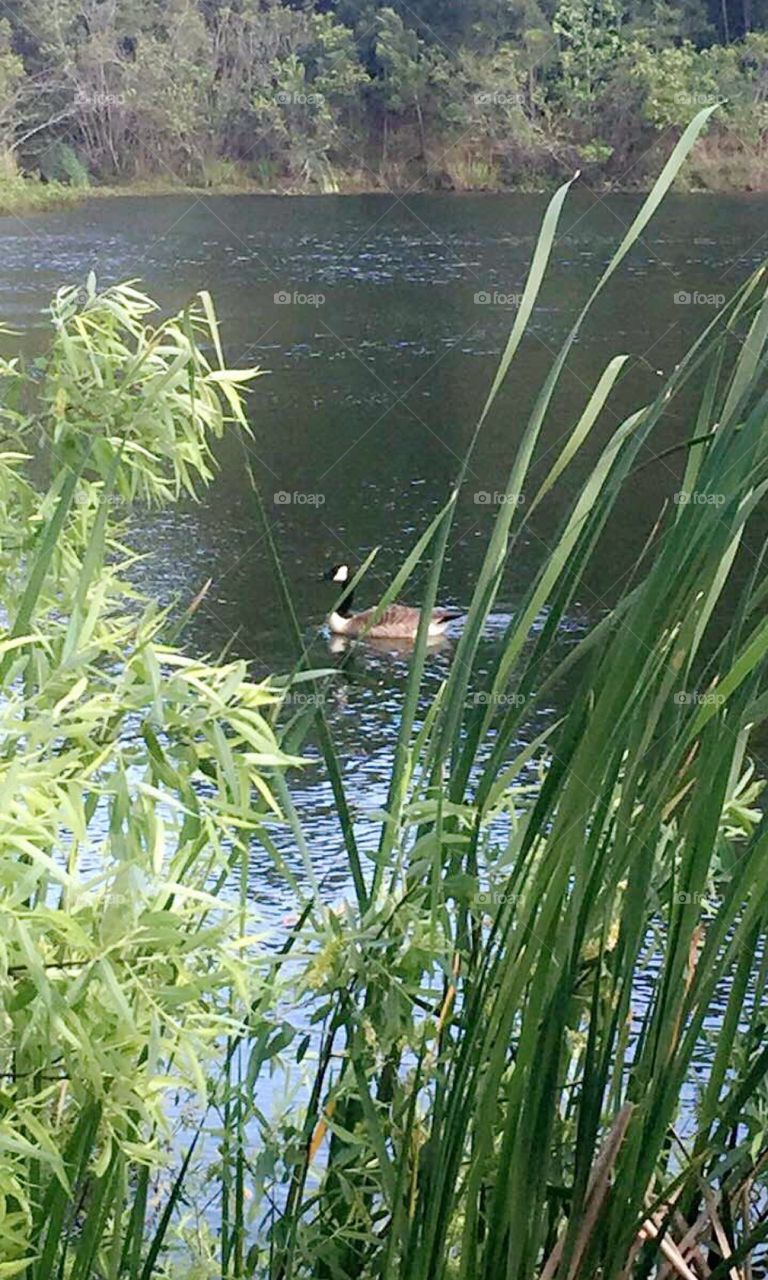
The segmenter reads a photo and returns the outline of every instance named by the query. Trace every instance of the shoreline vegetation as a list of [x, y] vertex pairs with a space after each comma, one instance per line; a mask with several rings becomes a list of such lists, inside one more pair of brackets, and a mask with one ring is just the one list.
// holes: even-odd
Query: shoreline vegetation
[[[366, 182], [358, 176], [338, 174], [323, 189], [297, 185], [265, 186], [244, 175], [208, 185], [161, 177], [134, 179], [117, 184], [91, 184], [73, 187], [60, 182], [43, 182], [37, 177], [18, 177], [12, 182], [0, 181], [0, 216], [53, 211], [76, 206], [90, 200], [107, 200], [125, 198], [152, 198], [183, 195], [206, 197], [233, 196], [276, 196], [299, 199], [307, 196], [404, 195], [447, 194], [456, 196], [526, 194], [549, 195], [557, 184], [554, 179], [538, 184], [528, 181], [520, 185], [432, 186], [425, 182], [400, 188], [388, 186], [384, 179]], [[695, 169], [688, 185], [683, 176], [676, 189], [690, 195], [711, 196], [722, 194], [757, 194], [768, 190], [768, 184], [755, 187], [752, 183], [718, 186], [702, 182]], [[648, 194], [651, 183], [619, 184], [603, 177], [590, 182], [590, 188], [597, 194]], [[707, 167], [716, 169], [717, 161], [709, 149]]]
[[[647, 401], [606, 434], [591, 467], [558, 496], [562, 521], [491, 655], [482, 644], [510, 558], [602, 419], [629, 356], [612, 354], [556, 450], [543, 450], [547, 416], [593, 304], [646, 230], [708, 115], [691, 123], [579, 312], [517, 437], [512, 464], [441, 689], [427, 679], [429, 616], [439, 594], [461, 487], [536, 308], [572, 183], [555, 192], [544, 215], [514, 324], [446, 505], [432, 517], [375, 609], [384, 610], [423, 571], [422, 623], [410, 658], [385, 800], [375, 810], [335, 748], [332, 692], [354, 678], [348, 656], [315, 670], [253, 473], [253, 491], [296, 657], [291, 668], [256, 684], [236, 652], [205, 660], [184, 651], [184, 632], [211, 583], [176, 611], [161, 608], [132, 583], [131, 518], [207, 488], [223, 433], [250, 433], [244, 393], [259, 399], [258, 368], [228, 369], [212, 299], [202, 292], [170, 318], [132, 285], [63, 287], [52, 301], [49, 349], [27, 368], [6, 332], [0, 364], [0, 606], [9, 623], [0, 645], [0, 1276], [25, 1280], [640, 1280], [744, 1280], [763, 1274], [768, 1244], [768, 824], [752, 741], [768, 719], [765, 502], [768, 491], [768, 292], [764, 268], [745, 280]], [[678, 501], [660, 500], [655, 529], [615, 606], [553, 663], [553, 643], [578, 597], [583, 570], [646, 457], [657, 452], [686, 405]], [[293, 798], [295, 774], [311, 761], [333, 793], [337, 831], [313, 849]], [[347, 890], [322, 880], [328, 838], [346, 855]], [[295, 910], [266, 933], [274, 888]], [[36, 486], [28, 462], [44, 448], [50, 480]], [[730, 576], [744, 542], [747, 571]]]
[[648, 190], [692, 117], [708, 104], [719, 104], [680, 175], [681, 187], [709, 191], [768, 190], [768, 14], [762, 2], [703, 0], [462, 0], [461, 5], [429, 0], [239, 0], [233, 7], [201, 0], [134, 0], [90, 7], [66, 0], [42, 9], [31, 0], [12, 0], [0, 19], [0, 208], [15, 211], [56, 206], [84, 194], [163, 192], [178, 182], [180, 191], [300, 193], [551, 191], [578, 170], [596, 190]]

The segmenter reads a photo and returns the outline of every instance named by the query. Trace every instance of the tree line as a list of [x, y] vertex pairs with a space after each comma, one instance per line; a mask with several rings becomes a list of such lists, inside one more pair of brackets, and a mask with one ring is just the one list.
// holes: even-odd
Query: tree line
[[688, 167], [689, 182], [710, 187], [761, 187], [768, 174], [762, 147], [768, 121], [768, 0], [428, 0], [92, 0], [6, 0], [0, 22], [0, 154], [5, 173], [25, 172], [76, 185], [161, 179], [213, 186], [248, 182], [267, 189], [333, 191], [395, 186], [459, 189], [542, 186], [577, 166], [618, 185], [641, 185], [697, 109], [716, 100], [723, 104]]

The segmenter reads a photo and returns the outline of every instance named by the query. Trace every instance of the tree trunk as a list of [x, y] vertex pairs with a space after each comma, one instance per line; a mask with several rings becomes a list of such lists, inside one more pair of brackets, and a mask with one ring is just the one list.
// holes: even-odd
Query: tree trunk
[[415, 100], [415, 104], [419, 131], [420, 145], [420, 159], [426, 160], [426, 145], [423, 116], [419, 99], [417, 94]]

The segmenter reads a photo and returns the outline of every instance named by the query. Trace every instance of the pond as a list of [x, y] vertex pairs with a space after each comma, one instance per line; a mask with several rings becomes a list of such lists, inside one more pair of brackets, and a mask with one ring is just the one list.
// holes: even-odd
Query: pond
[[[230, 364], [264, 369], [248, 401], [254, 436], [246, 447], [291, 584], [297, 612], [320, 665], [336, 662], [320, 629], [335, 591], [320, 575], [334, 561], [360, 562], [376, 545], [381, 549], [359, 602], [371, 604], [448, 494], [511, 326], [546, 202], [543, 196], [178, 197], [93, 200], [61, 213], [1, 219], [0, 314], [33, 351], [42, 340], [45, 305], [54, 290], [96, 272], [100, 283], [137, 279], [166, 309], [178, 308], [201, 288], [213, 294]], [[557, 532], [579, 481], [622, 418], [645, 400], [768, 248], [768, 198], [672, 196], [596, 307], [572, 355], [541, 439], [541, 462], [551, 462], [610, 357], [623, 351], [632, 357], [589, 443], [509, 561], [486, 643], [492, 646]], [[239, 442], [233, 436], [220, 449], [221, 474], [201, 502], [137, 520], [133, 540], [153, 558], [141, 568], [142, 586], [160, 600], [191, 599], [209, 576], [213, 585], [195, 617], [187, 642], [213, 654], [225, 647], [250, 661], [255, 676], [290, 669], [293, 655]], [[506, 476], [536, 393], [581, 305], [640, 205], [640, 196], [600, 196], [578, 188], [565, 207], [548, 279], [522, 349], [485, 429], [458, 510], [445, 569], [442, 600], [467, 604]], [[365, 811], [382, 803], [406, 666], [401, 655], [359, 652], [328, 710], [366, 846]], [[647, 537], [663, 498], [675, 493], [681, 472], [678, 454], [638, 471], [581, 585], [570, 622], [577, 633], [609, 605]], [[309, 768], [297, 794], [312, 853], [330, 898], [347, 887], [347, 868], [323, 771]], [[694, 434], [682, 403], [657, 432], [647, 458]], [[267, 865], [254, 861], [253, 892], [268, 913], [288, 907]], [[450, 647], [429, 659], [429, 680], [435, 685], [451, 660]], [[422, 576], [415, 575], [409, 597], [418, 603]]]

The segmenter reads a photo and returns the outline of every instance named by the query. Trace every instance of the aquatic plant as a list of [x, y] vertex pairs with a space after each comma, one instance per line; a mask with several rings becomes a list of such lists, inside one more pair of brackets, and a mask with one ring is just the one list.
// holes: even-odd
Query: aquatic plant
[[[765, 537], [758, 518], [768, 483], [766, 356], [768, 300], [762, 271], [746, 282], [648, 402], [617, 426], [573, 501], [553, 550], [545, 556], [481, 684], [477, 675], [478, 644], [499, 588], [503, 567], [538, 507], [589, 437], [627, 360], [614, 355], [536, 489], [530, 477], [540, 431], [572, 347], [598, 294], [642, 233], [707, 115], [694, 121], [601, 277], [553, 364], [521, 439], [449, 675], [425, 719], [417, 723], [427, 638], [423, 627], [414, 651], [377, 855], [355, 903], [328, 916], [324, 948], [309, 970], [323, 1024], [315, 1082], [285, 1200], [260, 1263], [273, 1278], [369, 1276], [406, 1280], [614, 1278], [658, 1274], [741, 1276], [768, 1233], [764, 1193], [752, 1199], [768, 1157], [765, 1021], [768, 830], [754, 803], [747, 753], [766, 711]], [[551, 670], [550, 653], [595, 543], [609, 525], [636, 470], [654, 455], [654, 433], [684, 394], [690, 428], [678, 451], [686, 464], [675, 502], [664, 505], [643, 556], [615, 606]], [[553, 199], [544, 220], [519, 312], [479, 424], [481, 430], [523, 337], [554, 242], [567, 185]], [[435, 601], [455, 503], [455, 494], [393, 583], [390, 599], [418, 564], [428, 564], [425, 617]], [[568, 708], [539, 737], [526, 743], [525, 723], [568, 675]], [[525, 769], [536, 763], [539, 785], [520, 787]]]

